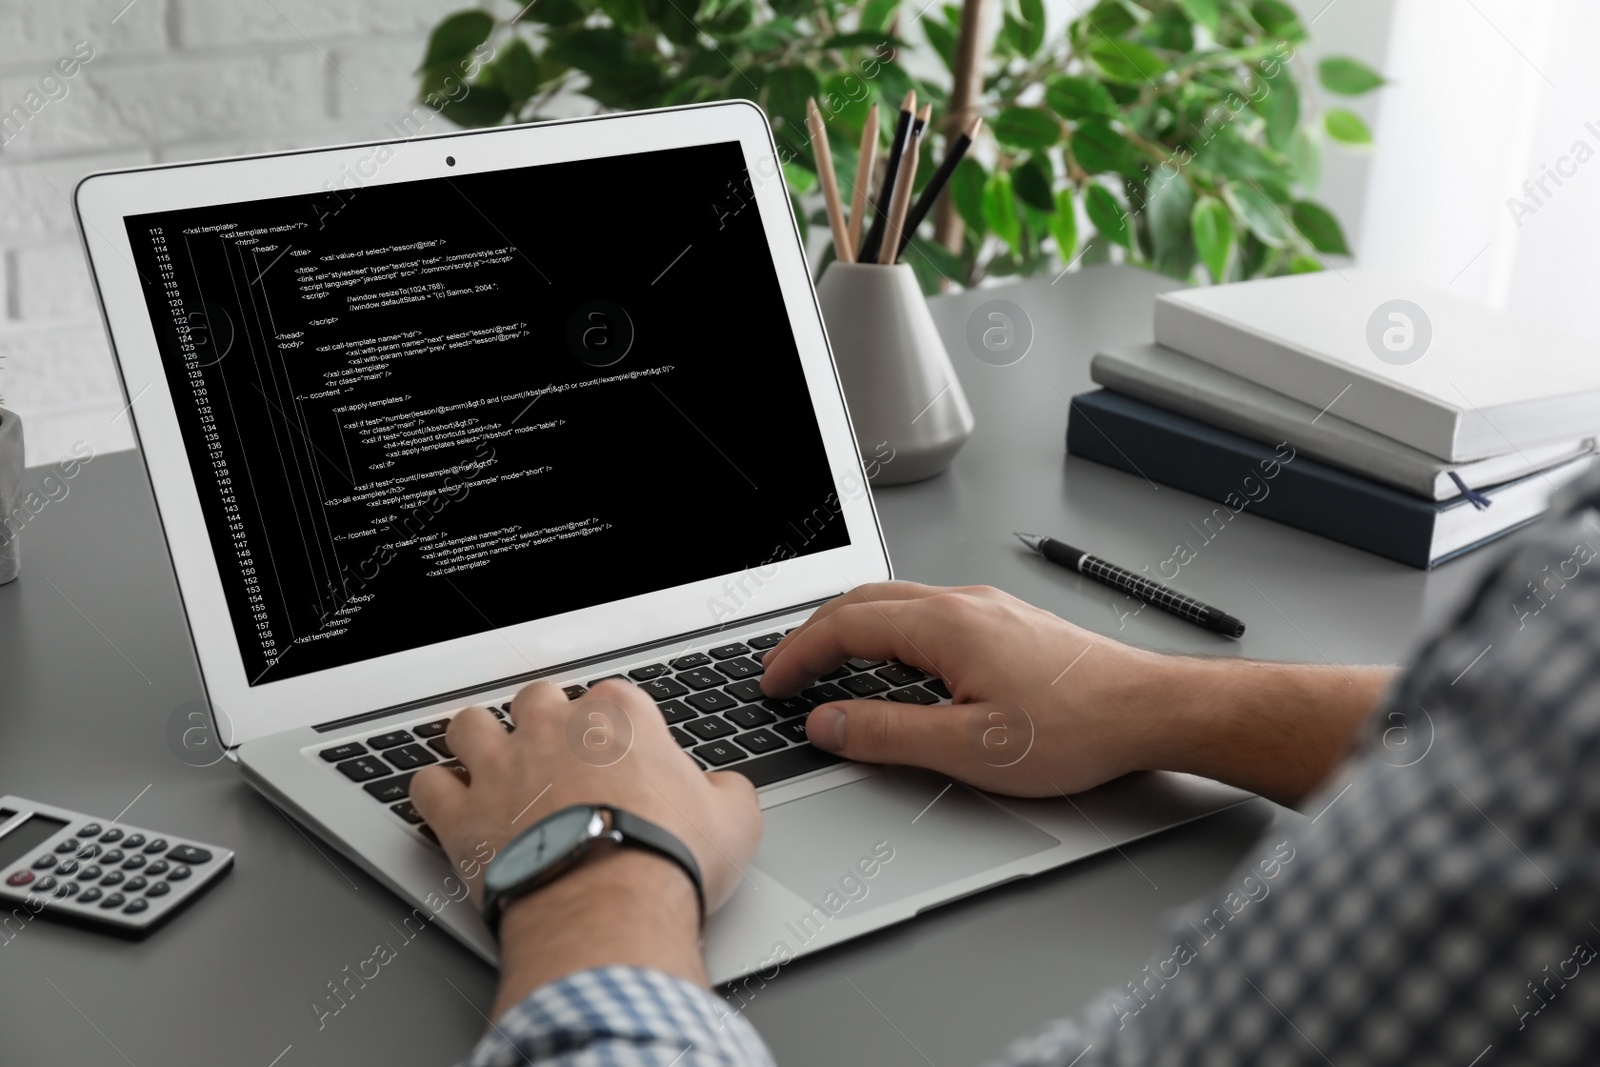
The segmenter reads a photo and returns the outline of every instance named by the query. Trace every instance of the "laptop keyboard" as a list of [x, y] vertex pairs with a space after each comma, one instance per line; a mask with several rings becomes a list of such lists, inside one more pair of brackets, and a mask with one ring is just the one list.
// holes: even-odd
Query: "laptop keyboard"
[[[705, 770], [732, 770], [746, 775], [757, 788], [840, 763], [842, 758], [810, 745], [804, 725], [811, 709], [825, 702], [854, 699], [881, 699], [919, 705], [947, 703], [951, 696], [943, 682], [901, 662], [852, 659], [794, 697], [774, 700], [761, 692], [762, 659], [784, 634], [772, 632], [564, 686], [568, 699], [577, 699], [601, 681], [611, 677], [634, 684], [654, 699], [675, 741]], [[328, 765], [429, 840], [438, 843], [408, 798], [411, 779], [417, 770], [430, 765], [458, 766], [444, 736], [451, 718], [448, 714], [322, 749], [316, 753]], [[486, 706], [511, 733], [509, 697]]]

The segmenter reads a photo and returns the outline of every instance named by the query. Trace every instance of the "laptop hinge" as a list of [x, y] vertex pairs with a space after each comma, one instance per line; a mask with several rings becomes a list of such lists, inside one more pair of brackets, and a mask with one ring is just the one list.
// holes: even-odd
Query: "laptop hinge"
[[815, 608], [834, 598], [829, 596], [819, 599], [713, 626], [673, 635], [657, 641], [641, 643], [590, 657], [570, 661], [539, 670], [510, 676], [483, 684], [454, 690], [314, 725], [312, 729], [318, 732], [332, 732], [349, 726], [435, 705], [461, 700], [486, 691], [524, 683], [687, 641], [696, 641], [733, 627], [742, 629], [773, 618]]

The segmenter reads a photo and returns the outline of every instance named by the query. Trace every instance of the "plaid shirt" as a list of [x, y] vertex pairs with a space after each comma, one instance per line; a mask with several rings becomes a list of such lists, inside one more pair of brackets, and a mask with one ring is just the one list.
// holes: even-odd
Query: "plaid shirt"
[[[1313, 1067], [1387, 1064], [1498, 1067], [1507, 1064], [1600, 1064], [1600, 548], [1600, 471], [1560, 495], [1548, 519], [1508, 551], [1441, 632], [1432, 636], [1371, 718], [1358, 750], [1307, 808], [1318, 816], [1238, 871], [1217, 895], [1174, 916], [1164, 949], [1075, 1020], [1059, 1022], [1015, 1044], [999, 1063], [1012, 1067], [1271, 1064]], [[468, 1060], [471, 1067], [522, 1064], [768, 1065], [771, 1058], [747, 1023], [708, 991], [657, 973], [609, 967], [577, 974], [536, 991], [501, 1018]]]

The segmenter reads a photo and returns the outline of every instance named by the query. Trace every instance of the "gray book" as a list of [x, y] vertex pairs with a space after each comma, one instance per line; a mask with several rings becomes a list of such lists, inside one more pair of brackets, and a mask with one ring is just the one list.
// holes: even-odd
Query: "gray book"
[[1153, 343], [1122, 347], [1097, 354], [1091, 364], [1091, 379], [1108, 389], [1264, 443], [1286, 442], [1309, 457], [1428, 500], [1445, 501], [1462, 495], [1451, 475], [1453, 471], [1467, 487], [1475, 490], [1508, 482], [1594, 452], [1595, 440], [1590, 438], [1526, 446], [1473, 462], [1453, 464], [1172, 349]]

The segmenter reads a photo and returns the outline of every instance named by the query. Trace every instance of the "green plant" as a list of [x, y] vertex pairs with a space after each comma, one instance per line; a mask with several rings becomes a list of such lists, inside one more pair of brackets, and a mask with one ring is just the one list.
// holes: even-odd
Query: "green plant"
[[[968, 5], [998, 3], [1001, 16], [974, 109], [987, 119], [987, 135], [958, 169], [947, 192], [955, 211], [914, 240], [906, 256], [929, 291], [946, 278], [969, 286], [990, 275], [1028, 275], [1110, 258], [1115, 245], [1126, 259], [1176, 277], [1221, 280], [1321, 269], [1320, 256], [1348, 252], [1338, 220], [1314, 199], [1325, 140], [1357, 147], [1371, 142], [1365, 123], [1347, 108], [1312, 106], [1309, 74], [1294, 53], [1308, 37], [1299, 15], [1282, 0], [1103, 0], [1048, 40], [1042, 0], [964, 0]], [[423, 98], [461, 126], [537, 120], [556, 96], [576, 91], [604, 108], [628, 109], [741, 97], [755, 99], [770, 115], [801, 226], [822, 220], [799, 205], [817, 181], [804, 123], [805, 99], [819, 98], [842, 185], [854, 176], [860, 130], [870, 103], [879, 102], [889, 122], [908, 88], [934, 103], [939, 136], [925, 138], [919, 180], [933, 173], [942, 145], [971, 115], [944, 113], [949, 84], [910, 76], [900, 61], [900, 30], [916, 25], [951, 73], [960, 68], [962, 10], [955, 5], [904, 14], [895, 0], [633, 0], [539, 0], [503, 21], [477, 9], [448, 16], [434, 31], [419, 73]], [[1330, 93], [1355, 96], [1383, 85], [1383, 78], [1353, 58], [1328, 58], [1319, 63], [1317, 81]]]

